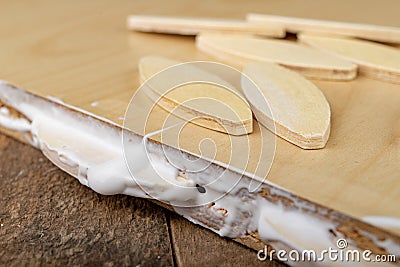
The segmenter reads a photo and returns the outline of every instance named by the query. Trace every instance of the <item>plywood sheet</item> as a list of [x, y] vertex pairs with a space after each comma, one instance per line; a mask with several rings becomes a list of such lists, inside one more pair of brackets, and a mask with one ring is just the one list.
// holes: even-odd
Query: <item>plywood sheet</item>
[[[163, 4], [153, 1], [140, 2], [122, 1], [117, 4], [108, 1], [82, 2], [78, 5], [72, 5], [68, 2], [55, 2], [42, 0], [40, 4], [33, 5], [29, 2], [5, 2], [1, 4], [0, 49], [0, 77], [42, 96], [54, 96], [68, 103], [118, 123], [122, 123], [122, 118], [130, 98], [139, 85], [137, 65], [140, 57], [154, 53], [179, 60], [207, 60], [211, 58], [196, 50], [193, 37], [171, 36], [129, 32], [125, 28], [126, 16], [133, 13], [168, 15], [206, 16], [239, 18], [252, 11], [265, 12], [302, 17], [374, 23], [400, 27], [397, 13], [398, 5], [396, 1], [353, 1], [351, 5], [363, 7], [362, 12], [354, 12], [347, 1], [327, 1], [323, 3], [312, 1], [299, 1], [289, 5], [285, 2], [276, 2], [230, 3], [228, 8], [222, 3], [217, 5], [212, 1], [194, 2], [195, 8], [188, 8], [188, 2], [178, 0]], [[315, 81], [330, 103], [332, 114], [331, 136], [325, 149], [314, 151], [305, 151], [281, 139], [277, 139], [276, 153], [268, 179], [281, 186], [303, 197], [359, 218], [368, 215], [376, 215], [400, 217], [398, 205], [400, 201], [399, 179], [400, 161], [400, 86], [361, 77], [349, 82], [331, 82]], [[224, 147], [226, 135], [191, 125], [186, 128], [188, 137], [195, 131], [197, 138], [206, 137], [214, 138], [219, 146]], [[197, 144], [183, 135], [183, 148], [197, 153]], [[249, 137], [255, 147], [260, 139], [260, 130], [255, 128]], [[227, 160], [227, 154], [223, 151], [216, 156], [223, 161]], [[253, 171], [257, 164], [250, 159], [248, 171]]]

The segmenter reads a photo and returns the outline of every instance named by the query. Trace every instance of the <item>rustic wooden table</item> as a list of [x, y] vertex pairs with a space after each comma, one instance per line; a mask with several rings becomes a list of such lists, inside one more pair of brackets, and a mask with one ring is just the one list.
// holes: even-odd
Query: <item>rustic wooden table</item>
[[[127, 0], [116, 3], [108, 0], [86, 1], [0, 1], [0, 77], [42, 96], [55, 96], [71, 104], [117, 122], [139, 82], [137, 75], [137, 63], [140, 57], [154, 53], [180, 60], [207, 60], [207, 56], [195, 49], [194, 38], [129, 32], [125, 29], [125, 19], [128, 14], [144, 14], [241, 18], [248, 12], [254, 12], [399, 26], [397, 0], [367, 1], [363, 0], [311, 1], [219, 1], [209, 0], [189, 2], [185, 0], [163, 1], [158, 0], [140, 1]], [[124, 196], [100, 196], [51, 164], [39, 151], [0, 135], [0, 265], [124, 265], [142, 266], [169, 265], [185, 266], [250, 265], [275, 266], [278, 262], [258, 262], [255, 252], [194, 225], [148, 201]], [[399, 149], [398, 106], [398, 85], [384, 83], [360, 77], [348, 83], [317, 82], [330, 102], [333, 116], [333, 129], [327, 149], [318, 152], [303, 151], [282, 140], [278, 140], [278, 151], [270, 176], [272, 181], [304, 197], [359, 218], [366, 215], [399, 216], [397, 204], [400, 195], [397, 190]], [[91, 106], [92, 101], [105, 100], [98, 106]]]
[[0, 224], [0, 266], [74, 266], [78, 265], [133, 266], [279, 266], [283, 265], [275, 261], [259, 262], [255, 252], [235, 242], [218, 236], [210, 231], [190, 223], [179, 216], [164, 209], [149, 201], [122, 195], [112, 196], [104, 196], [96, 193], [82, 185], [75, 179], [57, 168], [36, 149], [0, 134]]

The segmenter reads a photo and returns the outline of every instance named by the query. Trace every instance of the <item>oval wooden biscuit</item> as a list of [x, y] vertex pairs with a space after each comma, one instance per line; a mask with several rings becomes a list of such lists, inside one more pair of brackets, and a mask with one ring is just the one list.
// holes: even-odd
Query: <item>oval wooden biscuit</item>
[[[253, 132], [252, 115], [250, 107], [245, 98], [235, 91], [230, 88], [234, 87], [219, 77], [197, 67], [192, 64], [178, 68], [170, 68], [167, 75], [163, 77], [159, 76], [155, 79], [150, 79], [148, 85], [145, 89], [147, 95], [160, 106], [169, 112], [183, 119], [189, 120], [194, 123], [203, 127], [233, 135], [241, 135]], [[180, 63], [180, 62], [161, 57], [149, 56], [141, 59], [139, 66], [140, 77], [142, 81], [146, 80], [159, 72]], [[179, 86], [167, 86], [183, 79], [180, 77], [184, 77], [188, 81], [197, 79], [202, 76], [206, 80], [211, 80], [216, 82], [214, 84], [201, 82], [189, 83], [184, 83]]]
[[279, 136], [288, 141], [304, 149], [317, 149], [325, 146], [330, 134], [330, 120], [331, 114], [329, 104], [320, 89], [311, 82], [299, 74], [283, 67], [270, 63], [251, 63], [244, 67], [243, 71], [258, 87], [259, 91], [252, 86], [247, 86], [243, 83], [243, 91], [258, 121]]
[[357, 71], [357, 66], [350, 62], [305, 46], [303, 46], [291, 41], [262, 38], [257, 38], [246, 36], [229, 35], [201, 34], [196, 39], [198, 48], [203, 51], [220, 59], [234, 64], [243, 65], [253, 61], [276, 63], [296, 71], [310, 78], [330, 80], [350, 80], [356, 77]]
[[302, 34], [298, 36], [300, 41], [315, 48], [328, 52], [357, 64], [360, 73], [368, 77], [375, 79], [393, 83], [400, 83], [400, 49], [373, 42], [349, 38], [343, 37], [321, 36]]

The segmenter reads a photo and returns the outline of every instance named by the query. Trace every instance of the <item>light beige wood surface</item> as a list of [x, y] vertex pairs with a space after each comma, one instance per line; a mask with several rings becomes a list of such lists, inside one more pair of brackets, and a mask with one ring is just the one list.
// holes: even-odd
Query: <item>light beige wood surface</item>
[[244, 67], [243, 72], [253, 81], [257, 84], [258, 90], [251, 86], [243, 86], [243, 90], [246, 97], [252, 106], [252, 109], [260, 123], [283, 138], [296, 145], [304, 149], [316, 149], [325, 147], [329, 137], [330, 129], [330, 107], [325, 97], [318, 87], [298, 73], [272, 63], [250, 63]]
[[264, 24], [247, 22], [243, 20], [217, 19], [208, 18], [195, 18], [175, 17], [157, 16], [135, 15], [130, 15], [127, 19], [127, 25], [128, 29], [145, 32], [150, 32], [185, 35], [195, 35], [201, 32], [235, 33], [243, 33], [260, 35], [280, 38], [285, 37], [285, 32], [284, 28], [272, 23]]
[[327, 80], [353, 80], [357, 73], [357, 66], [350, 62], [317, 50], [304, 46], [292, 41], [261, 38], [256, 38], [249, 36], [226, 35], [208, 34], [199, 34], [196, 39], [197, 46], [200, 50], [226, 62], [242, 66], [247, 63], [252, 61], [276, 63], [296, 71], [309, 78], [313, 78]]
[[[197, 50], [192, 37], [134, 33], [126, 30], [125, 21], [127, 16], [135, 12], [146, 14], [169, 15], [206, 16], [239, 18], [250, 12], [271, 13], [290, 16], [384, 24], [400, 27], [398, 17], [399, 3], [395, 1], [302, 1], [294, 2], [278, 1], [217, 3], [207, 0], [190, 3], [182, 0], [165, 2], [149, 1], [142, 2], [124, 1], [113, 3], [109, 1], [81, 2], [77, 6], [68, 1], [60, 2], [42, 0], [34, 5], [30, 2], [5, 1], [1, 3], [0, 50], [1, 65], [0, 77], [42, 96], [55, 96], [68, 103], [119, 123], [131, 96], [139, 85], [137, 64], [141, 57], [154, 53], [179, 60], [208, 60], [212, 58]], [[358, 218], [368, 215], [400, 217], [399, 165], [400, 159], [400, 85], [381, 82], [361, 76], [350, 82], [313, 81], [325, 95], [331, 107], [332, 114], [331, 135], [326, 147], [321, 150], [305, 151], [281, 139], [277, 139], [276, 155], [268, 178], [274, 182], [301, 196]], [[194, 130], [198, 136], [209, 136], [217, 141], [217, 145], [224, 147], [226, 135], [192, 125], [186, 129], [189, 136]], [[192, 139], [182, 144], [189, 150], [197, 151]], [[259, 138], [260, 129], [254, 129], [251, 139]], [[250, 162], [249, 171], [256, 163]], [[96, 101], [98, 105], [90, 105]]]
[[[253, 118], [251, 109], [245, 98], [239, 94], [239, 90], [229, 83], [216, 75], [208, 72], [201, 68], [201, 64], [191, 63], [174, 67], [182, 62], [155, 56], [149, 56], [141, 59], [139, 63], [139, 70], [140, 78], [143, 82], [142, 89], [153, 101], [170, 113], [201, 126], [217, 131], [235, 135], [241, 135], [253, 132], [252, 122]], [[162, 71], [166, 74], [150, 78]], [[187, 84], [188, 80], [198, 81], [194, 83]], [[202, 80], [205, 82], [198, 82]]]
[[384, 26], [367, 24], [320, 20], [291, 17], [278, 16], [263, 14], [248, 14], [246, 19], [250, 22], [254, 22], [269, 24], [274, 24], [284, 28], [289, 32], [294, 33], [300, 33], [304, 32], [309, 33], [314, 33], [335, 34], [345, 36], [355, 37], [382, 42], [395, 43], [400, 43], [400, 28], [396, 27]]
[[322, 36], [306, 34], [300, 34], [298, 37], [299, 41], [310, 46], [332, 54], [353, 62], [359, 66], [359, 72], [369, 77], [387, 82], [400, 83], [400, 49], [373, 42], [335, 36]]

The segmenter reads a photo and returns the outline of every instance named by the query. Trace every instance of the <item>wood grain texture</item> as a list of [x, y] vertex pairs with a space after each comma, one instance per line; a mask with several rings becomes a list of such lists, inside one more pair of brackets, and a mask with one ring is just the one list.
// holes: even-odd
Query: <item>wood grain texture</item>
[[1, 224], [0, 233], [0, 265], [12, 266], [23, 265], [37, 266], [41, 265], [48, 266], [67, 266], [89, 265], [124, 266], [133, 265], [152, 266], [156, 265], [167, 266], [173, 265], [173, 259], [167, 223], [163, 209], [145, 200], [124, 196], [102, 196], [83, 186], [75, 179], [60, 170], [46, 159], [40, 152], [32, 148], [0, 135], [0, 188], [1, 192], [0, 207]]
[[331, 21], [290, 17], [278, 16], [263, 14], [248, 14], [246, 19], [250, 22], [254, 22], [277, 25], [286, 29], [286, 31], [293, 33], [310, 33], [335, 34], [345, 36], [355, 37], [382, 42], [395, 43], [400, 43], [400, 27], [394, 27], [377, 25]]
[[[171, 214], [170, 221], [171, 219], [172, 246], [173, 245], [177, 261], [177, 265], [182, 266], [267, 266], [275, 267], [280, 266], [285, 266], [285, 265], [274, 260], [270, 261], [269, 258], [265, 261], [259, 261], [255, 252], [251, 251], [250, 249], [240, 245], [237, 245], [234, 249], [231, 245], [231, 240], [224, 238], [220, 238], [210, 231], [202, 229], [194, 225], [175, 214]], [[199, 244], [203, 244], [200, 248]], [[213, 254], [213, 258], [209, 256]], [[189, 249], [191, 248], [198, 248], [196, 249]]]
[[[96, 2], [86, 1], [74, 4], [69, 1], [56, 1], [41, 0], [34, 5], [27, 1], [2, 1], [0, 35], [4, 38], [0, 44], [0, 57], [2, 61], [0, 77], [42, 96], [56, 96], [68, 103], [121, 124], [128, 101], [139, 84], [137, 65], [139, 58], [154, 53], [179, 60], [213, 60], [197, 50], [192, 37], [126, 32], [125, 17], [134, 12], [173, 16], [209, 16], [225, 18], [240, 18], [250, 12], [256, 12], [320, 19], [400, 26], [398, 18], [399, 3], [395, 0], [370, 1], [360, 0], [317, 1], [309, 0], [296, 1], [289, 4], [284, 1], [236, 2], [230, 2], [228, 9], [224, 3], [209, 0], [193, 2], [177, 0], [162, 3], [154, 0], [144, 1], [121, 1], [117, 4], [102, 0]], [[332, 128], [330, 140], [325, 149], [316, 151], [304, 151], [278, 138], [273, 166], [268, 176], [271, 181], [301, 196], [358, 218], [369, 215], [400, 217], [398, 181], [400, 155], [399, 100], [399, 85], [390, 84], [358, 76], [353, 82], [334, 82], [314, 81], [327, 98], [332, 110]], [[225, 141], [221, 134], [214, 133], [198, 128], [187, 129], [189, 137], [195, 130], [199, 138], [210, 135], [222, 147]], [[187, 150], [197, 151], [197, 143], [187, 142], [183, 144]], [[259, 135], [257, 128], [250, 138], [255, 141]], [[255, 163], [250, 161], [249, 171], [255, 170]], [[363, 5], [362, 12], [353, 11]], [[227, 155], [221, 154], [218, 159], [223, 159]], [[98, 102], [97, 106], [90, 105], [94, 101]], [[260, 144], [254, 142], [253, 148]]]
[[162, 16], [130, 15], [127, 19], [127, 28], [133, 30], [148, 32], [164, 33], [186, 35], [195, 35], [202, 32], [234, 33], [242, 33], [251, 34], [281, 38], [285, 36], [285, 30], [277, 25], [271, 24], [265, 24], [253, 23], [240, 20], [221, 19], [203, 18], [168, 17]]
[[[146, 200], [124, 196], [102, 196], [83, 186], [74, 178], [63, 172], [51, 163], [37, 150], [7, 137], [0, 135], [0, 214], [0, 265], [5, 266], [91, 266], [95, 265], [116, 266], [184, 266], [215, 265], [238, 266], [259, 264], [255, 252], [230, 240], [220, 238], [208, 230], [192, 225], [183, 218], [169, 212]], [[284, 266], [276, 261], [267, 261], [261, 266]]]
[[336, 80], [341, 81], [354, 79], [357, 73], [357, 66], [350, 62], [317, 50], [286, 40], [281, 40], [262, 38], [256, 38], [249, 36], [207, 34], [199, 34], [196, 39], [196, 45], [202, 51], [218, 59], [228, 63], [243, 66], [250, 62], [260, 62], [275, 63], [296, 71], [309, 78], [328, 80]]
[[349, 38], [334, 36], [322, 36], [306, 34], [300, 34], [297, 39], [302, 43], [303, 43], [320, 50], [337, 56], [350, 61], [358, 65], [360, 73], [371, 78], [388, 82], [396, 83], [400, 84], [400, 49], [385, 45], [373, 42]]

